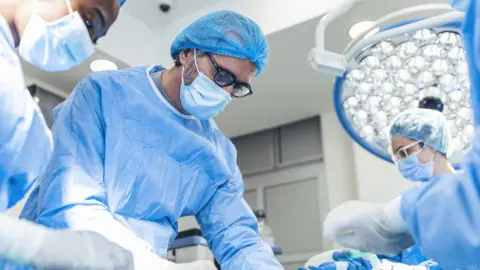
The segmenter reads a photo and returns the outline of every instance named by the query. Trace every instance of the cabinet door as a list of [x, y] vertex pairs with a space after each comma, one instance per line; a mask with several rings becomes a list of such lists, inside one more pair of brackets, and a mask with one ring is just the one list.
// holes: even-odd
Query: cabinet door
[[267, 222], [272, 228], [276, 244], [283, 249], [284, 254], [301, 253], [322, 250], [322, 226], [319, 207], [317, 178], [312, 178], [301, 181], [296, 181], [289, 183], [265, 188], [265, 194]]
[[279, 150], [278, 161], [280, 166], [285, 166], [299, 163], [310, 160], [322, 158], [322, 149], [320, 133], [320, 119], [316, 117], [309, 119], [283, 126], [279, 128]]
[[232, 141], [236, 147], [238, 152], [237, 159], [237, 163], [243, 174], [248, 174], [267, 171], [273, 169], [274, 165], [274, 131], [266, 131], [232, 139]]

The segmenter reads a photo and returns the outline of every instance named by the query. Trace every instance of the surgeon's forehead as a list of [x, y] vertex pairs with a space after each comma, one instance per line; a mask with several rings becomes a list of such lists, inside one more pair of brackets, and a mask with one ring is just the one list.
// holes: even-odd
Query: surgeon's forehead
[[257, 69], [255, 65], [250, 60], [246, 59], [241, 59], [233, 57], [220, 55], [215, 55], [215, 59], [218, 65], [222, 67], [227, 69], [237, 76], [237, 80], [241, 82], [248, 82], [255, 76]]

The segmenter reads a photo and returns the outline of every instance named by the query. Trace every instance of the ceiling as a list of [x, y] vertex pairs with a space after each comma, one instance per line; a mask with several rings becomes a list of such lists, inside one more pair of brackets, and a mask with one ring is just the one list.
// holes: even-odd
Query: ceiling
[[153, 31], [157, 32], [161, 30], [166, 26], [183, 17], [195, 12], [203, 7], [212, 5], [222, 0], [172, 0], [172, 8], [166, 13], [160, 11], [159, 4], [163, 1], [159, 0], [131, 0], [131, 2], [127, 2], [125, 9], [131, 15], [137, 18]]
[[23, 61], [22, 62], [23, 69], [27, 77], [35, 79], [50, 85], [54, 87], [58, 91], [63, 91], [66, 95], [72, 90], [79, 81], [91, 72], [90, 67], [90, 63], [98, 59], [102, 59], [109, 60], [115, 63], [118, 67], [120, 69], [128, 67], [128, 65], [109, 55], [101, 51], [97, 50], [89, 59], [79, 66], [76, 67], [69, 71], [63, 72], [57, 72], [53, 73], [44, 71], [37, 68]]
[[[265, 71], [252, 84], [254, 91], [254, 95], [241, 100], [235, 100], [217, 120], [218, 124], [227, 135], [232, 136], [244, 134], [269, 128], [333, 110], [332, 97], [332, 87], [333, 77], [315, 72], [307, 61], [307, 53], [314, 44], [315, 27], [320, 17], [317, 17], [269, 35], [270, 52], [269, 63]], [[348, 33], [349, 28], [357, 22], [365, 20], [374, 20], [390, 12], [406, 7], [427, 3], [444, 3], [448, 1], [414, 0], [395, 1], [391, 0], [365, 0], [336, 21], [327, 29], [326, 42], [326, 47], [336, 52], [342, 52], [350, 40]], [[136, 2], [127, 6], [127, 11], [130, 15], [138, 17], [153, 30], [155, 26], [174, 22], [169, 16], [183, 16], [201, 6], [211, 4], [220, 0], [175, 0], [170, 14], [163, 16], [158, 9], [158, 1], [148, 0], [131, 0]], [[31, 76], [39, 76], [49, 84], [64, 91], [69, 92], [77, 82], [89, 72], [88, 63], [70, 72], [51, 74], [37, 71], [33, 68], [26, 66], [26, 72]], [[113, 60], [122, 67], [127, 66], [114, 58], [98, 51], [95, 58], [104, 58]], [[171, 63], [159, 63], [169, 66]], [[278, 0], [278, 4], [284, 0]]]

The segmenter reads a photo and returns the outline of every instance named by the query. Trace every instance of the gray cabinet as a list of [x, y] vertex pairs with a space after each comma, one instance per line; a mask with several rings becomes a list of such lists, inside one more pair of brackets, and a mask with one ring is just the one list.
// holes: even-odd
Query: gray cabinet
[[238, 164], [244, 176], [246, 190], [243, 196], [252, 209], [262, 209], [266, 211], [267, 222], [272, 228], [277, 246], [283, 249], [283, 254], [279, 258], [285, 269], [295, 269], [304, 264], [310, 257], [323, 252], [322, 219], [326, 214], [324, 205], [328, 204], [324, 167], [322, 160], [322, 145], [320, 123], [319, 116], [253, 134], [247, 135], [232, 139], [238, 151]]
[[319, 117], [315, 117], [261, 132], [245, 135], [231, 139], [237, 149], [238, 155], [238, 164], [243, 174], [247, 175], [261, 173], [292, 165], [321, 160], [322, 156], [322, 146]]
[[278, 155], [278, 162], [280, 166], [286, 166], [307, 161], [321, 158], [322, 152], [320, 129], [320, 120], [317, 118], [312, 118], [280, 127], [278, 131], [279, 150]]
[[253, 134], [232, 139], [232, 141], [235, 145], [237, 149], [237, 162], [243, 174], [250, 174], [270, 170], [274, 168], [274, 132], [270, 130]]
[[267, 222], [271, 226], [275, 236], [276, 243], [283, 248], [284, 253], [288, 254], [299, 253], [305, 253], [322, 249], [322, 224], [320, 218], [320, 211], [319, 207], [317, 178], [305, 179], [307, 180], [294, 181], [290, 183], [265, 188], [265, 210], [267, 214]]

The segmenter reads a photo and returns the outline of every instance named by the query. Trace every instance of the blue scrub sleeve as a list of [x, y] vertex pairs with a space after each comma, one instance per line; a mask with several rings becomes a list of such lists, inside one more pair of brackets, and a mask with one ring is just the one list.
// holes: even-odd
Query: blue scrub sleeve
[[211, 200], [196, 216], [198, 222], [210, 248], [213, 252], [222, 269], [228, 270], [241, 269], [283, 269], [273, 255], [272, 248], [261, 239], [258, 233], [258, 223], [252, 211], [243, 198], [244, 184], [240, 173], [237, 167], [237, 174], [219, 188]]
[[[23, 142], [18, 145], [16, 156], [9, 156], [13, 162], [8, 180], [8, 196], [0, 200], [8, 200], [7, 209], [14, 206], [25, 197], [38, 178], [46, 168], [53, 151], [53, 142], [51, 133], [46, 123], [40, 110], [29, 95], [25, 102], [33, 107], [33, 114], [31, 119], [30, 126], [27, 130], [23, 130], [18, 127], [13, 127], [15, 133], [26, 132]], [[19, 118], [17, 124], [21, 125], [26, 119]], [[6, 115], [2, 111], [0, 114]], [[8, 146], [8, 143], [3, 145]]]
[[99, 90], [95, 82], [89, 76], [77, 85], [73, 92], [55, 113], [55, 121], [53, 130], [55, 150], [44, 177], [39, 186], [39, 211], [36, 222], [54, 228], [69, 228], [75, 230], [95, 231], [101, 234], [111, 241], [131, 251], [144, 250], [150, 246], [113, 217], [106, 205], [107, 196], [103, 180], [104, 166], [104, 125]]
[[16, 65], [19, 60], [8, 58], [15, 52], [10, 52], [10, 47], [5, 41], [0, 29], [0, 63], [0, 112], [0, 212], [6, 211], [24, 198], [39, 176], [45, 169], [53, 151], [52, 135], [39, 108], [32, 98], [25, 85], [23, 76], [20, 67]]
[[402, 214], [410, 232], [425, 255], [435, 260], [445, 269], [465, 268], [480, 265], [480, 132], [479, 126], [480, 120], [480, 97], [479, 93], [480, 81], [480, 73], [478, 68], [480, 53], [476, 48], [480, 34], [480, 20], [478, 20], [479, 0], [471, 0], [464, 23], [464, 43], [467, 53], [471, 83], [471, 102], [476, 129], [474, 139], [472, 143], [472, 148], [466, 156], [462, 165], [463, 172], [457, 174], [441, 175], [406, 192], [402, 197]]

